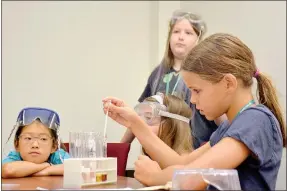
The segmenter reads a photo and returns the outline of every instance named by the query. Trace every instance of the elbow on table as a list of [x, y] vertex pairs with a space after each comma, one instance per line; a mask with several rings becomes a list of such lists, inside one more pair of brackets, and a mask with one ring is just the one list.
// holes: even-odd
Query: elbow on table
[[16, 172], [15, 170], [10, 163], [9, 163], [2, 165], [2, 178], [11, 178], [16, 177]]

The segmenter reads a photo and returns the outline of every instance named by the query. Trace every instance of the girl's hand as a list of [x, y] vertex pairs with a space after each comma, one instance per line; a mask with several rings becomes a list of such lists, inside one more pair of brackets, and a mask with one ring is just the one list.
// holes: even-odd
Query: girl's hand
[[35, 173], [31, 175], [33, 176], [49, 176], [50, 175], [49, 171], [50, 165], [48, 162], [47, 164], [49, 164], [49, 166], [45, 168], [40, 171], [39, 171]]
[[134, 177], [140, 182], [145, 185], [152, 186], [156, 185], [157, 184], [156, 181], [158, 180], [155, 180], [157, 176], [162, 171], [158, 163], [157, 162], [152, 160], [148, 157], [144, 155], [140, 155], [135, 163], [135, 170]]
[[114, 97], [107, 97], [102, 100], [102, 101], [105, 106], [105, 103], [109, 103], [110, 102], [114, 105], [119, 107], [123, 107], [128, 106], [124, 101]]
[[103, 110], [106, 115], [107, 111], [108, 111], [108, 116], [112, 118], [113, 120], [126, 127], [129, 128], [138, 122], [142, 121], [141, 119], [135, 111], [131, 108], [126, 105], [123, 101], [116, 98], [110, 97], [103, 99]]
[[[38, 172], [33, 174], [32, 176], [49, 176], [49, 171], [48, 171], [45, 169], [42, 170]], [[49, 167], [48, 166], [48, 168], [49, 168]]]

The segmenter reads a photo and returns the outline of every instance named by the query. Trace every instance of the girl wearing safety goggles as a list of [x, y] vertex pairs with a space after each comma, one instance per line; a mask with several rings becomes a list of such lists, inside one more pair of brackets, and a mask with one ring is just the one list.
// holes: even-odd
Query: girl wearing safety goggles
[[[138, 104], [135, 108], [135, 110], [140, 117], [150, 126], [153, 131], [162, 141], [179, 154], [185, 154], [190, 153], [193, 149], [192, 144], [192, 140], [189, 123], [189, 119], [191, 118], [191, 110], [189, 106], [182, 100], [175, 96], [169, 95], [156, 95], [147, 98], [141, 103]], [[143, 152], [145, 152], [143, 147]]]
[[[159, 92], [169, 95], [176, 95], [185, 101], [192, 109], [194, 116], [191, 120], [192, 133], [193, 137], [193, 146], [197, 148], [209, 140], [212, 133], [217, 129], [217, 125], [221, 123], [225, 118], [219, 118], [213, 121], [208, 120], [196, 109], [195, 105], [190, 103], [191, 93], [181, 76], [179, 71], [181, 70], [182, 62], [187, 55], [203, 38], [207, 30], [206, 23], [201, 19], [199, 15], [183, 11], [175, 11], [169, 21], [169, 29], [167, 37], [165, 52], [162, 61], [151, 73], [149, 77], [145, 88], [138, 101], [141, 102], [148, 97], [155, 95]], [[135, 137], [133, 133], [128, 128], [121, 140], [121, 142], [131, 143]]]
[[69, 158], [69, 154], [65, 150], [60, 148], [61, 144], [59, 138], [59, 133], [60, 119], [57, 113], [51, 110], [42, 108], [24, 108], [19, 113], [16, 124], [13, 129], [8, 139], [9, 140], [15, 128], [16, 130], [14, 142], [15, 151], [11, 151], [8, 155], [2, 162], [2, 178], [15, 178], [29, 176], [63, 175], [63, 159]]

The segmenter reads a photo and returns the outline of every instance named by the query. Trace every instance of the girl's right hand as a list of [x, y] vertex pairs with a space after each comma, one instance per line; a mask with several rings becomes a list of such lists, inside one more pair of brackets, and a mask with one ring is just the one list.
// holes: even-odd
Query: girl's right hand
[[120, 107], [124, 107], [127, 106], [124, 101], [114, 97], [107, 97], [102, 100], [103, 104], [111, 102], [109, 103], [111, 103], [116, 106]]
[[104, 99], [103, 100], [103, 110], [105, 114], [106, 114], [108, 110], [108, 116], [112, 118], [113, 120], [126, 127], [129, 128], [135, 124], [136, 124], [143, 121], [142, 120], [134, 110], [126, 105], [122, 100], [112, 97], [108, 97]]

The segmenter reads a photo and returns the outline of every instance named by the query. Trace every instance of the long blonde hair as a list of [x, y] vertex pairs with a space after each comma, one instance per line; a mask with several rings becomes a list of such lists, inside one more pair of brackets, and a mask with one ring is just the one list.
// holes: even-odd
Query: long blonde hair
[[[171, 148], [179, 154], [189, 153], [194, 150], [193, 149], [191, 131], [190, 125], [187, 123], [176, 119], [165, 117], [161, 117], [161, 121], [159, 125], [158, 137]], [[171, 113], [180, 115], [186, 117], [190, 119], [192, 114], [192, 111], [190, 107], [181, 99], [173, 95], [165, 95], [163, 100], [163, 104], [167, 107], [167, 111]], [[155, 98], [149, 97], [145, 99], [147, 101], [158, 102], [154, 99]], [[143, 148], [143, 153], [145, 153]]]
[[283, 146], [286, 147], [286, 134], [285, 132], [286, 126], [279, 103], [275, 88], [269, 78], [261, 72], [258, 73], [258, 69], [255, 63], [252, 51], [238, 38], [229, 34], [221, 33], [217, 33], [208, 37], [193, 49], [184, 60], [182, 68], [184, 70], [198, 74], [201, 78], [215, 83], [220, 82], [224, 75], [229, 73], [233, 75], [238, 79], [241, 79], [244, 87], [251, 87], [253, 83], [253, 77], [257, 78], [257, 96], [260, 104], [264, 105], [270, 109], [277, 119], [279, 123], [283, 139]]
[[166, 46], [163, 61], [166, 68], [170, 68], [173, 67], [174, 63], [174, 56], [170, 47], [170, 40], [174, 26], [175, 26], [178, 17], [179, 18], [184, 18], [188, 20], [199, 38], [200, 41], [202, 39], [207, 30], [207, 28], [205, 22], [200, 19], [202, 18], [198, 15], [183, 11], [182, 11], [179, 10], [174, 12], [169, 22], [169, 26], [168, 37], [166, 42]]

